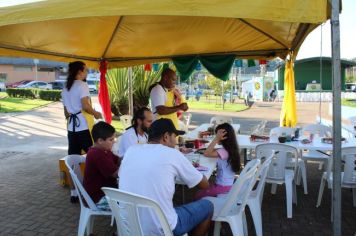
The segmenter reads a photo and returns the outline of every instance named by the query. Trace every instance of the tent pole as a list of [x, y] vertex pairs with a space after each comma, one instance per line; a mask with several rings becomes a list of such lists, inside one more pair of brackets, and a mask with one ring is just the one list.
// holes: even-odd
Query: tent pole
[[322, 78], [323, 76], [322, 71], [323, 67], [322, 62], [323, 64], [322, 57], [322, 51], [323, 35], [322, 37], [323, 24], [321, 24], [320, 27], [321, 34], [320, 37], [321, 37], [320, 42], [320, 78], [319, 82], [320, 82], [319, 101], [319, 124], [323, 123], [322, 122], [322, 116], [321, 112], [322, 108], [322, 99], [323, 83]]
[[132, 67], [130, 67], [128, 68], [129, 90], [129, 115], [133, 116], [134, 111], [133, 110], [133, 92], [132, 75]]
[[332, 202], [333, 216], [332, 214], [333, 222], [333, 236], [342, 236], [341, 223], [341, 77], [340, 54], [340, 36], [339, 13], [340, 7], [339, 0], [330, 0], [331, 2], [332, 13], [331, 14], [331, 31], [332, 53], [332, 68], [333, 110], [333, 169], [333, 189]]

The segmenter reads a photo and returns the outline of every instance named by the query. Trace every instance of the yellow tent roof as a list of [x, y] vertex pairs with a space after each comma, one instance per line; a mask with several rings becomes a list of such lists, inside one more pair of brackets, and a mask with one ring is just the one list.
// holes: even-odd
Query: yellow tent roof
[[151, 62], [164, 61], [177, 56], [195, 55], [234, 54], [238, 57], [251, 58], [270, 58], [278, 56], [283, 58], [291, 51], [297, 52], [305, 37], [319, 24], [326, 21], [329, 15], [328, 0], [257, 0], [253, 1], [229, 0], [152, 0], [148, 1], [142, 0], [40, 0], [33, 3], [9, 7], [0, 8], [0, 56], [12, 56], [31, 57], [61, 61], [83, 60], [91, 67], [98, 67], [98, 62], [103, 58], [108, 59], [110, 67], [120, 67]]

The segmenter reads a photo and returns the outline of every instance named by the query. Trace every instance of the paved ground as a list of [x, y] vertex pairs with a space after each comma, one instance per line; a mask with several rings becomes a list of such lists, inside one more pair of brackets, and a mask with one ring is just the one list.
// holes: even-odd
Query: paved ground
[[[65, 126], [62, 111], [62, 106], [57, 102], [46, 107], [19, 115], [13, 116], [2, 115], [0, 119], [0, 235], [76, 235], [80, 207], [69, 203], [69, 190], [58, 185], [58, 159], [66, 155], [66, 148], [67, 144]], [[315, 208], [315, 206], [321, 173], [315, 164], [308, 164], [308, 179], [309, 195], [303, 195], [301, 187], [298, 187], [298, 205], [294, 207], [293, 219], [286, 219], [285, 198], [284, 187], [279, 188], [276, 195], [271, 195], [267, 186], [264, 198], [263, 211], [264, 235], [331, 235], [330, 208], [330, 191], [325, 191], [323, 202], [320, 208]], [[258, 104], [248, 111], [224, 114], [234, 116], [234, 121], [242, 125], [242, 133], [247, 133], [251, 127], [264, 119], [268, 120], [267, 128], [278, 125], [280, 103]], [[343, 235], [353, 235], [356, 231], [356, 208], [352, 207], [352, 193], [348, 190], [343, 190]], [[299, 116], [302, 123], [313, 122], [318, 111], [317, 104], [299, 104]], [[109, 225], [109, 219], [101, 218], [95, 221], [94, 235], [110, 235], [113, 231]], [[192, 111], [193, 115], [192, 126], [204, 122], [208, 122], [213, 113], [205, 114], [201, 112]], [[174, 200], [179, 203], [180, 198], [180, 187]], [[249, 223], [250, 235], [254, 235], [253, 227]], [[226, 231], [224, 235], [230, 235], [228, 227], [225, 227]]]

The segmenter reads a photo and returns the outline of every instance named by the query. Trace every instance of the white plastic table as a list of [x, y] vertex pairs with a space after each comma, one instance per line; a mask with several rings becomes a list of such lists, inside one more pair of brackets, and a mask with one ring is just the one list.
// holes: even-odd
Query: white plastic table
[[[198, 138], [198, 136], [199, 132], [203, 131], [207, 131], [210, 126], [211, 128], [212, 124], [206, 123], [204, 123], [202, 124], [193, 130], [184, 135], [185, 138], [190, 139], [194, 139]], [[240, 128], [240, 124], [232, 124], [232, 125], [234, 129], [236, 134], [239, 133]]]
[[356, 131], [353, 125], [343, 125], [343, 127], [342, 128], [346, 130], [348, 132], [354, 136], [352, 137], [356, 137]]
[[[321, 138], [314, 138], [313, 142], [309, 144], [303, 144], [299, 141], [287, 142], [283, 144], [289, 145], [301, 150], [313, 150], [328, 151], [332, 151], [332, 144], [328, 144], [324, 143], [321, 142]], [[265, 143], [278, 143], [278, 141], [272, 141], [274, 140], [263, 142], [254, 142], [250, 141], [250, 136], [248, 135], [237, 135], [237, 137], [238, 143], [240, 148], [249, 149], [254, 149], [257, 145]], [[349, 138], [344, 142], [342, 142], [342, 148], [349, 147], [355, 147], [356, 145], [356, 138]]]

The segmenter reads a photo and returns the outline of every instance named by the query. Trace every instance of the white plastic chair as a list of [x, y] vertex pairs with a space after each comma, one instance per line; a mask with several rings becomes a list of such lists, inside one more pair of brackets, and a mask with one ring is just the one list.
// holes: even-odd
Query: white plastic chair
[[[300, 178], [303, 180], [304, 194], [308, 194], [307, 186], [307, 182], [306, 167], [305, 163], [302, 159], [298, 158], [297, 160], [298, 162], [298, 166], [296, 178], [296, 182], [299, 186]], [[284, 133], [285, 135], [289, 135], [294, 136], [295, 128], [285, 127], [275, 127], [270, 130], [270, 137], [276, 137], [280, 136]], [[287, 166], [293, 166], [294, 164], [289, 162], [293, 162], [296, 160], [294, 159], [290, 159], [287, 164]]]
[[[344, 170], [341, 174], [341, 186], [344, 188], [350, 188], [352, 189], [353, 197], [353, 206], [356, 207], [356, 147], [350, 147], [346, 148], [342, 148], [342, 159], [345, 163], [344, 164]], [[328, 185], [328, 188], [332, 190], [333, 184], [333, 171], [332, 173], [333, 160], [331, 157], [329, 160], [327, 171], [323, 173], [319, 190], [318, 198], [316, 207], [320, 206], [325, 186], [326, 181]]]
[[353, 117], [349, 117], [348, 119], [351, 125], [356, 126], [356, 116], [351, 116]]
[[183, 113], [183, 121], [185, 125], [189, 128], [190, 122], [191, 124], [191, 120], [192, 114], [191, 113]]
[[[331, 136], [332, 132], [332, 127], [330, 127], [320, 124], [311, 124], [303, 127], [302, 130], [301, 136], [305, 135], [306, 133], [309, 134], [313, 134], [315, 138], [315, 136], [324, 137]], [[322, 165], [329, 159], [329, 156], [319, 152], [315, 150], [307, 150], [302, 153], [302, 159], [307, 163], [308, 160], [312, 160], [318, 162], [319, 162], [319, 169], [322, 169]]]
[[231, 117], [217, 116], [215, 116], [211, 118], [210, 123], [211, 124], [217, 125], [225, 123], [233, 124], [233, 121]]
[[[80, 215], [78, 231], [78, 236], [82, 236], [86, 234], [89, 235], [92, 233], [94, 216], [110, 216], [112, 215], [111, 211], [103, 211], [97, 208], [95, 203], [92, 200], [84, 188], [81, 181], [78, 179], [81, 178], [81, 173], [79, 178], [75, 172], [80, 173], [80, 164], [85, 162], [85, 157], [78, 155], [70, 155], [65, 157], [65, 163], [68, 169], [72, 179], [74, 185], [77, 192], [78, 192], [78, 196], [80, 203], [81, 208]], [[85, 201], [86, 205], [82, 202]], [[79, 168], [79, 172], [78, 171]]]
[[268, 170], [266, 179], [266, 183], [272, 183], [272, 188], [271, 193], [275, 195], [277, 183], [279, 185], [285, 184], [286, 188], [286, 193], [287, 217], [292, 219], [292, 203], [297, 203], [295, 180], [294, 182], [297, 166], [297, 161], [289, 163], [294, 165], [291, 170], [289, 164], [288, 166], [290, 155], [294, 156], [291, 158], [298, 158], [298, 150], [294, 147], [283, 144], [268, 143], [266, 144], [261, 144], [259, 148], [260, 153], [262, 150], [271, 151], [271, 149], [274, 153], [270, 166]]
[[120, 121], [122, 124], [124, 128], [125, 129], [131, 126], [132, 116], [130, 115], [123, 115], [121, 116], [120, 117]]
[[118, 229], [118, 235], [123, 236], [142, 236], [144, 235], [141, 228], [139, 213], [139, 208], [148, 208], [152, 209], [157, 217], [162, 228], [163, 232], [165, 236], [174, 236], [171, 230], [168, 222], [163, 212], [158, 204], [154, 200], [135, 194], [127, 192], [122, 190], [104, 187], [102, 189], [106, 195], [111, 209], [116, 220]]
[[263, 144], [256, 147], [256, 155], [259, 160], [263, 162], [259, 168], [257, 173], [259, 178], [257, 188], [250, 193], [247, 202], [247, 204], [250, 210], [254, 224], [256, 233], [257, 236], [263, 236], [262, 229], [262, 215], [261, 210], [264, 190], [267, 173], [274, 154], [273, 151], [263, 149]]
[[246, 220], [245, 215], [245, 207], [247, 203], [247, 200], [252, 189], [257, 180], [258, 175], [257, 170], [260, 164], [260, 160], [255, 159], [249, 162], [245, 167], [238, 178], [233, 185], [226, 197], [209, 197], [203, 198], [212, 202], [214, 206], [214, 212], [212, 220], [215, 221], [214, 236], [220, 235], [221, 222], [228, 222], [230, 226], [232, 232], [234, 236], [242, 236], [247, 234]]

